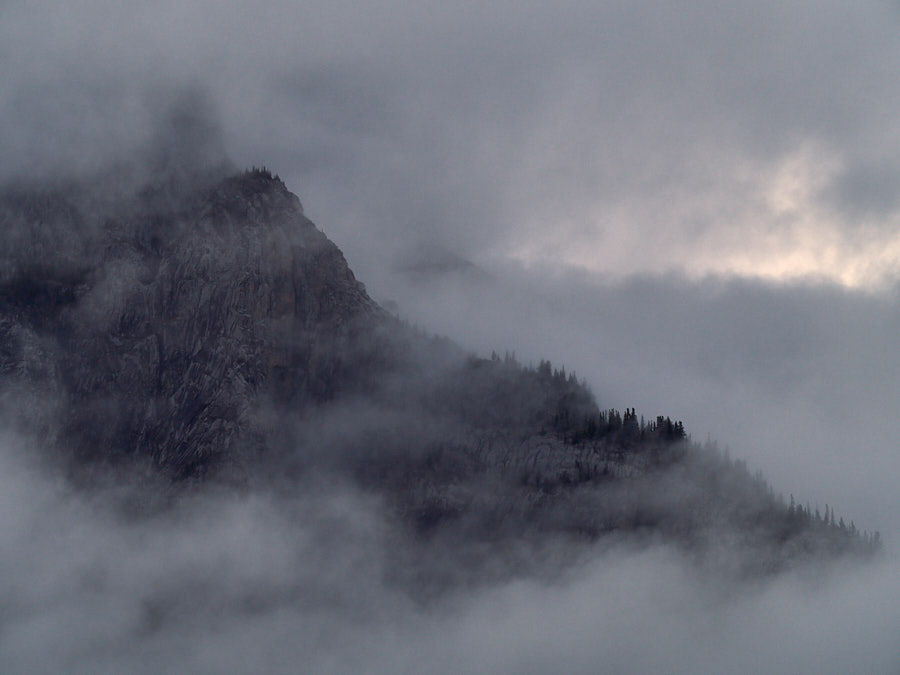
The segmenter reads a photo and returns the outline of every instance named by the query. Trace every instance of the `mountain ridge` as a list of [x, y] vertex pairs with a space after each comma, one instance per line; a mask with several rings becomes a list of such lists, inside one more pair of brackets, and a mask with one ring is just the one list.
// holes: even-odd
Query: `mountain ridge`
[[611, 534], [654, 534], [701, 552], [724, 532], [733, 532], [758, 558], [740, 563], [755, 573], [777, 570], [799, 556], [876, 551], [879, 538], [797, 505], [780, 502], [763, 480], [710, 448], [692, 442], [680, 422], [661, 417], [646, 424], [634, 411], [600, 410], [585, 383], [546, 362], [527, 369], [510, 356], [485, 358], [468, 355], [452, 343], [409, 328], [372, 301], [338, 249], [305, 215], [299, 199], [265, 168], [174, 187], [149, 187], [114, 209], [94, 212], [64, 195], [14, 195], [0, 201], [5, 251], [0, 277], [0, 370], [2, 411], [80, 467], [147, 462], [174, 479], [241, 474], [248, 481], [322, 473], [380, 494], [418, 538], [458, 536], [469, 541], [564, 535], [592, 540]]

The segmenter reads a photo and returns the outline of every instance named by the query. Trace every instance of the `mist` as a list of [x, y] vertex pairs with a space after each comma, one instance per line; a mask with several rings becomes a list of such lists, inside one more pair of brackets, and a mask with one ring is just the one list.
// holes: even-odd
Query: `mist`
[[[762, 472], [778, 492], [837, 512], [885, 538], [885, 553], [873, 562], [801, 570], [750, 581], [718, 577], [666, 543], [616, 542], [586, 548], [563, 541], [478, 552], [474, 572], [460, 570], [441, 594], [422, 593], [415, 580], [440, 571], [441, 551], [418, 550], [378, 496], [318, 473], [293, 489], [212, 485], [154, 496], [132, 483], [81, 490], [41, 459], [32, 439], [6, 424], [0, 448], [0, 663], [4, 672], [549, 672], [897, 672], [900, 660], [894, 637], [900, 620], [895, 402], [899, 399], [897, 185], [897, 6], [890, 3], [758, 3], [751, 7], [662, 3], [640, 8], [618, 3], [425, 4], [396, 2], [230, 5], [196, 2], [113, 9], [100, 2], [3, 4], [0, 13], [0, 177], [4, 181], [92, 180], [130, 166], [134, 185], [163, 166], [268, 165], [302, 198], [306, 212], [342, 250], [371, 295], [408, 320], [480, 354], [514, 351], [525, 364], [547, 358], [586, 379], [601, 405], [681, 419], [696, 441], [709, 436]], [[326, 448], [348, 417], [338, 410], [333, 421], [309, 432]], [[179, 137], [177, 120], [186, 118], [200, 125]]]

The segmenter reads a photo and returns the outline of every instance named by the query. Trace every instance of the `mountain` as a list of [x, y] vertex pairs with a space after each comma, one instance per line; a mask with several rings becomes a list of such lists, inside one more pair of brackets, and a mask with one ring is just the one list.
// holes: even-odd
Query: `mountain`
[[146, 185], [113, 197], [95, 186], [9, 187], [0, 199], [0, 414], [78, 474], [109, 466], [127, 472], [138, 466], [174, 481], [217, 480], [245, 486], [276, 483], [294, 490], [307, 476], [351, 484], [386, 501], [408, 535], [440, 548], [457, 541], [450, 559], [466, 560], [479, 542], [534, 541], [557, 536], [592, 542], [611, 536], [672, 541], [702, 557], [721, 541], [738, 542], [742, 574], [774, 571], [810, 556], [873, 552], [879, 538], [826, 514], [777, 498], [762, 478], [719, 453], [713, 444], [694, 444], [680, 422], [661, 416], [647, 422], [634, 411], [600, 410], [587, 384], [546, 362], [526, 368], [512, 356], [480, 358], [404, 324], [371, 300], [337, 247], [304, 215], [299, 199], [265, 168], [231, 176], [217, 171]]

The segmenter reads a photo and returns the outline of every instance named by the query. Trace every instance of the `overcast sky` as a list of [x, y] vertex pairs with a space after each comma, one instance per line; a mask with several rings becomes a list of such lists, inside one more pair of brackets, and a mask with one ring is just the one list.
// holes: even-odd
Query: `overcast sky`
[[60, 157], [83, 164], [143, 132], [161, 87], [196, 84], [207, 89], [217, 108], [229, 154], [240, 164], [265, 163], [280, 173], [359, 265], [368, 265], [372, 241], [389, 250], [435, 241], [481, 260], [504, 258], [580, 265], [605, 274], [676, 271], [696, 276], [711, 272], [773, 278], [819, 275], [853, 285], [881, 283], [896, 272], [900, 255], [898, 223], [900, 8], [896, 2], [599, 2], [595, 1], [455, 3], [390, 1], [338, 2], [161, 2], [139, 7], [100, 2], [5, 2], [0, 10], [3, 173], [56, 164]]
[[[154, 136], [159, 115], [180, 91], [199, 91], [225, 151], [240, 166], [267, 164], [299, 195], [309, 216], [338, 244], [377, 300], [396, 299], [402, 315], [480, 351], [514, 349], [526, 360], [548, 357], [587, 377], [601, 404], [682, 418], [697, 440], [710, 433], [786, 493], [821, 506], [827, 501], [862, 527], [882, 530], [893, 552], [900, 537], [895, 481], [900, 475], [896, 422], [900, 390], [900, 304], [900, 2], [625, 2], [579, 1], [413, 2], [409, 0], [116, 3], [111, 2], [0, 1], [0, 178], [90, 171], [138, 150]], [[487, 282], [445, 277], [414, 287], [396, 269], [435, 250], [469, 259], [488, 272]], [[745, 624], [761, 642], [769, 612], [755, 603]], [[856, 597], [874, 597], [898, 579], [894, 565]], [[799, 623], [818, 615], [822, 598], [787, 615]], [[867, 607], [852, 605], [866, 626], [878, 623]]]

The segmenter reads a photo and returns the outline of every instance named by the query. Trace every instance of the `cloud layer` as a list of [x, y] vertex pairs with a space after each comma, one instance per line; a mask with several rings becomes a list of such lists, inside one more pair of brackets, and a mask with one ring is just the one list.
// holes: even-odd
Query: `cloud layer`
[[149, 104], [171, 83], [203, 85], [219, 109], [228, 151], [240, 164], [271, 164], [296, 188], [363, 272], [417, 246], [436, 244], [484, 259], [515, 257], [527, 261], [572, 263], [615, 275], [664, 271], [752, 275], [773, 278], [822, 275], [855, 285], [880, 283], [897, 273], [897, 169], [900, 164], [895, 60], [899, 11], [892, 3], [870, 2], [850, 8], [840, 2], [738, 5], [657, 3], [640, 8], [616, 2], [508, 3], [443, 5], [386, 0], [378, 3], [271, 3], [264, 11], [247, 3], [161, 3], [149, 8], [111, 8], [102, 2], [5, 4], [3, 14], [3, 130], [0, 148], [5, 173], [45, 172], [61, 162], [87, 168], [150, 134]]

